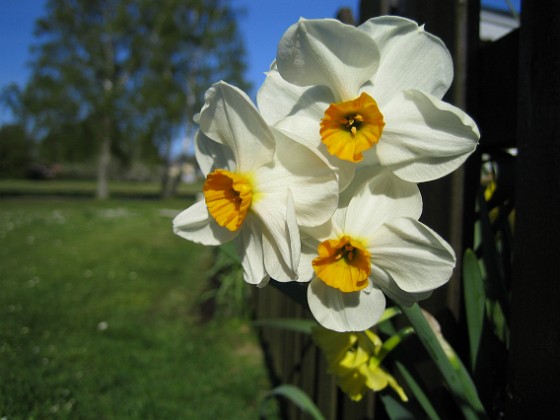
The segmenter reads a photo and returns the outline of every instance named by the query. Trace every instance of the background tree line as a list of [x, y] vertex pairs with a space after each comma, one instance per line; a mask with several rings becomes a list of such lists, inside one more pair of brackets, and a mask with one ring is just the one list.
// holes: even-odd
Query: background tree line
[[13, 176], [22, 171], [33, 159], [52, 163], [95, 162], [97, 177], [97, 198], [108, 198], [109, 169], [112, 159], [125, 166], [138, 161], [166, 166], [170, 163], [173, 140], [193, 132], [192, 119], [202, 105], [204, 92], [213, 82], [223, 79], [244, 89], [251, 88], [244, 78], [245, 52], [236, 21], [238, 11], [231, 8], [226, 0], [47, 0], [44, 16], [35, 23], [36, 43], [32, 46], [31, 75], [27, 84], [22, 88], [14, 84], [3, 88], [1, 100], [14, 116], [14, 123], [0, 127], [0, 175]]

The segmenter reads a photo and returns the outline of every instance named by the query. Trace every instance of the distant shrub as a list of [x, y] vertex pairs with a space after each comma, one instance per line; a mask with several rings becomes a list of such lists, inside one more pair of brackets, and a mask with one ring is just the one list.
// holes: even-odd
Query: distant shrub
[[24, 128], [18, 124], [9, 124], [0, 127], [0, 177], [5, 178], [23, 178], [25, 175], [32, 161], [33, 151], [33, 143], [26, 135]]

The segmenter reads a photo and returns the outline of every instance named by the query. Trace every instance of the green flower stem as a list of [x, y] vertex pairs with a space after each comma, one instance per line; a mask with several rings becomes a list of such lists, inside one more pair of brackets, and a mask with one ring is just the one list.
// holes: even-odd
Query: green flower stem
[[460, 360], [454, 352], [446, 354], [437, 337], [424, 316], [418, 304], [415, 304], [410, 307], [401, 306], [402, 311], [411, 323], [423, 345], [438, 368], [448, 386], [450, 391], [466, 419], [478, 420], [487, 418], [484, 408], [480, 400], [476, 389], [469, 375]]
[[382, 323], [396, 316], [401, 314], [401, 312], [399, 308], [395, 306], [391, 306], [393, 307], [387, 307], [378, 322], [378, 324]]
[[414, 329], [411, 327], [405, 327], [393, 335], [383, 343], [380, 347], [376, 347], [370, 339], [365, 332], [358, 332], [356, 333], [364, 338], [363, 342], [369, 347], [368, 349], [373, 358], [373, 360], [370, 365], [375, 367], [380, 365], [388, 354], [409, 335], [414, 333]]
[[411, 334], [415, 332], [413, 328], [409, 327], [405, 327], [400, 330], [395, 334], [386, 340], [383, 345], [381, 353], [382, 353], [384, 357], [398, 345], [403, 340]]

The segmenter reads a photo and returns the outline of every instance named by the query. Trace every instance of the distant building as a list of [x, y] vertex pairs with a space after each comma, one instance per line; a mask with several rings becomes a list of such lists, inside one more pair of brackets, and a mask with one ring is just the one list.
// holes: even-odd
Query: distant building
[[[480, 39], [484, 41], [493, 41], [504, 36], [513, 30], [519, 27], [519, 10], [514, 9], [510, 11], [505, 0], [501, 2], [501, 3], [494, 1], [483, 1], [481, 5], [480, 20]], [[500, 7], [494, 7], [499, 4], [500, 4]]]

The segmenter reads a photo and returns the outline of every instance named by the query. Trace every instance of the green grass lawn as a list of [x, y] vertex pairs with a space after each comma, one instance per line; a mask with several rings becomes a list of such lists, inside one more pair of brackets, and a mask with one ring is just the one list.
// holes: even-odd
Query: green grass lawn
[[264, 393], [270, 388], [260, 348], [247, 320], [234, 318], [202, 322], [199, 311], [199, 298], [206, 286], [204, 272], [212, 262], [212, 250], [175, 237], [171, 229], [172, 215], [189, 203], [178, 201], [115, 201], [28, 199], [0, 200], [0, 418], [48, 418], [52, 416], [86, 419], [258, 419], [258, 405]]
[[[96, 181], [92, 180], [58, 180], [60, 179], [46, 180], [8, 179], [0, 179], [0, 197], [5, 196], [69, 196], [94, 197], [96, 190]], [[156, 198], [160, 195], [161, 189], [161, 184], [157, 182], [109, 181], [109, 188], [110, 192], [113, 197], [135, 197]], [[180, 183], [178, 189], [178, 195], [183, 196], [192, 197], [198, 192], [202, 191], [202, 184], [198, 183], [188, 184], [184, 183]]]

